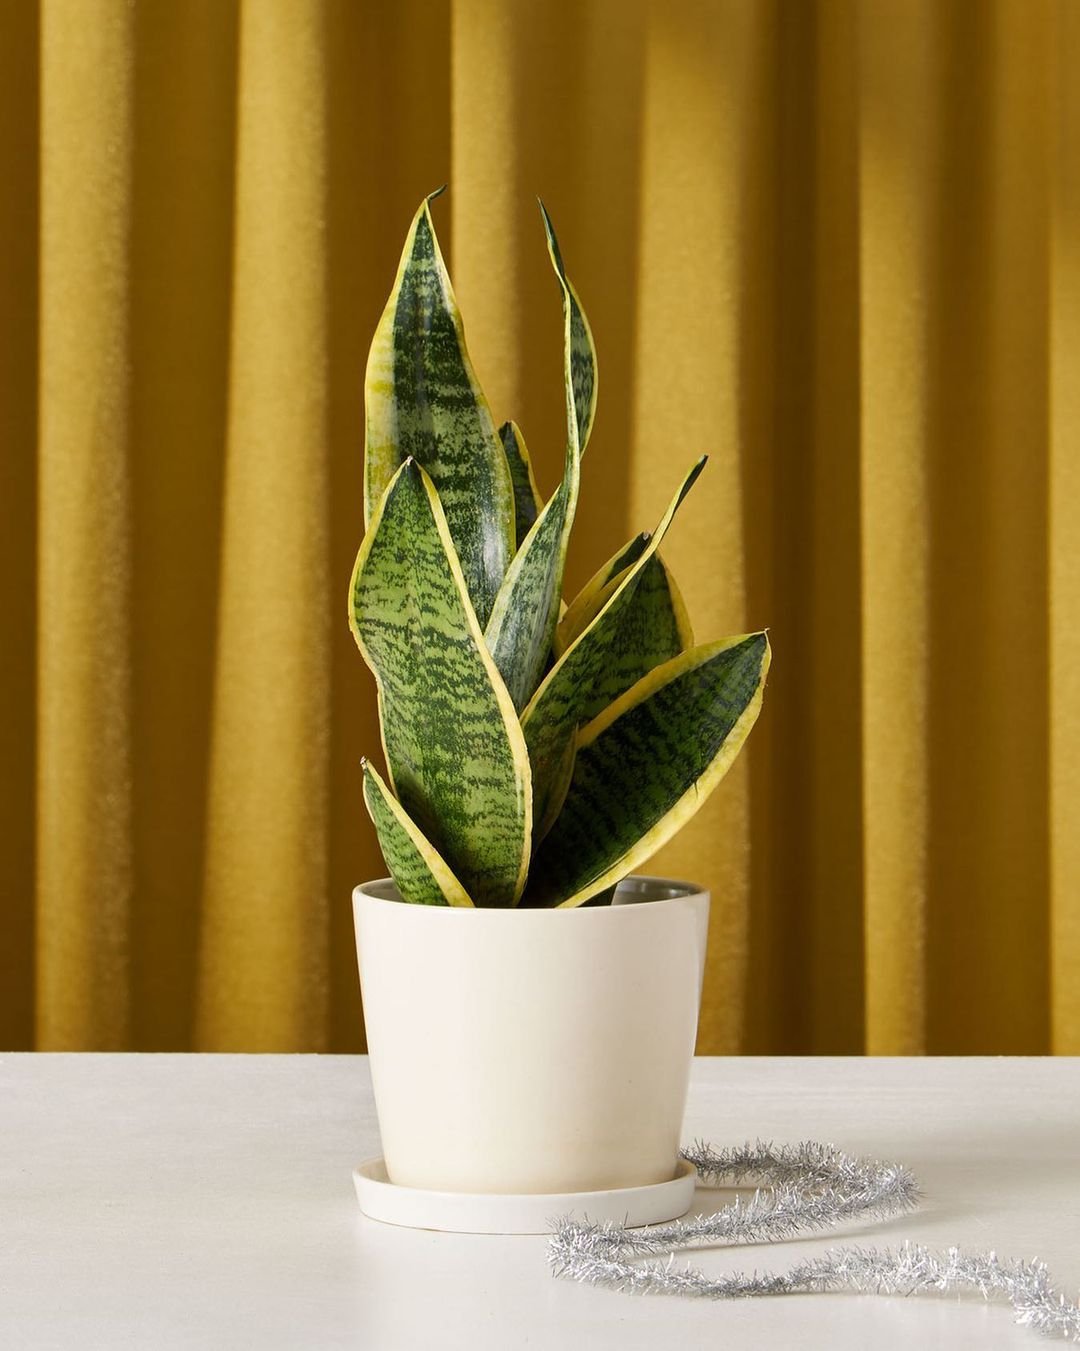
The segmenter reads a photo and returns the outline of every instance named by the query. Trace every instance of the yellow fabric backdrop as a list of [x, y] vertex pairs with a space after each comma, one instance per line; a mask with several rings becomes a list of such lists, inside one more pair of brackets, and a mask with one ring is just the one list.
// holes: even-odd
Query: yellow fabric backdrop
[[765, 715], [737, 769], [654, 869], [704, 881], [715, 896], [702, 1051], [1080, 1052], [1080, 67], [1080, 5], [1069, 0], [188, 0], [0, 0], [0, 699], [0, 1046], [54, 1048], [347, 1050], [362, 1045], [348, 902], [350, 885], [382, 870], [360, 800], [358, 758], [377, 746], [373, 690], [343, 621], [348, 573], [361, 530], [361, 381], [365, 354], [411, 213], [424, 192], [450, 181], [438, 212], [477, 364], [498, 416], [518, 417], [549, 490], [561, 463], [560, 312], [531, 195], [548, 201], [599, 341], [602, 393], [570, 568], [572, 585], [658, 512], [683, 466], [703, 449], [713, 456], [667, 550], [702, 636], [769, 624], [776, 652]]

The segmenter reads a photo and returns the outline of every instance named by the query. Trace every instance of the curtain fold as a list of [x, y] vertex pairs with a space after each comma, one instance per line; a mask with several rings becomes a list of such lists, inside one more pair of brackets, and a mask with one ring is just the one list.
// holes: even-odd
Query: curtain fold
[[140, 1048], [178, 1048], [192, 1045], [203, 890], [217, 626], [224, 546], [222, 538], [233, 277], [234, 182], [236, 173], [237, 11], [217, 0], [135, 7], [134, 176], [130, 262], [130, 433], [133, 504], [133, 734], [135, 904], [131, 915], [132, 1044]]
[[701, 638], [768, 625], [776, 652], [764, 715], [743, 757], [702, 813], [649, 867], [709, 885], [714, 905], [699, 1049], [705, 1052], [1080, 1053], [1080, 847], [1073, 821], [1080, 757], [1080, 581], [1075, 544], [1080, 502], [1080, 176], [1080, 18], [1071, 0], [203, 0], [161, 6], [110, 0], [0, 0], [0, 434], [0, 694], [0, 1045], [54, 1049], [346, 1050], [363, 1046], [349, 903], [350, 885], [383, 870], [360, 800], [359, 756], [379, 750], [373, 686], [346, 631], [344, 593], [361, 530], [362, 367], [411, 213], [424, 194], [450, 183], [436, 210], [476, 365], [497, 416], [520, 422], [545, 491], [557, 483], [562, 456], [561, 315], [533, 196], [548, 204], [598, 340], [601, 396], [569, 566], [570, 592], [630, 535], [653, 524], [691, 459], [711, 455], [664, 548]]
[[1075, 804], [1080, 798], [1080, 551], [1076, 546], [1080, 506], [1080, 382], [1075, 378], [1080, 347], [1080, 163], [1075, 150], [1080, 141], [1080, 83], [1075, 76], [1080, 55], [1080, 9], [1063, 1], [1053, 13], [1049, 163], [1051, 200], [1049, 275], [1049, 448], [1049, 695], [1050, 883], [1051, 908], [1052, 1046], [1058, 1053], [1080, 1055], [1080, 834], [1075, 827]]
[[4, 164], [6, 190], [0, 194], [0, 578], [0, 689], [7, 712], [0, 723], [0, 942], [0, 1045], [31, 1046], [34, 1036], [34, 899], [35, 891], [37, 595], [37, 429], [39, 161], [39, 16], [32, 6], [0, 4], [0, 163]]
[[36, 1029], [42, 1049], [87, 1045], [119, 1050], [130, 1038], [129, 931], [133, 898], [131, 668], [131, 462], [127, 418], [130, 389], [129, 345], [133, 116], [133, 11], [110, 0], [90, 0], [76, 26], [55, 6], [44, 6], [41, 18], [40, 312], [38, 473], [37, 666], [37, 844]]
[[866, 968], [866, 1042], [871, 1053], [919, 1053], [926, 1045], [926, 924], [930, 667], [930, 511], [927, 452], [933, 370], [929, 335], [935, 208], [943, 182], [935, 135], [944, 95], [939, 7], [930, 0], [885, 0], [878, 23], [861, 24], [859, 51], [859, 349], [861, 488], [862, 767]]
[[219, 602], [210, 740], [206, 859], [199, 951], [196, 1046], [232, 1050], [323, 1049], [326, 1042], [327, 867], [330, 613], [327, 440], [326, 89], [325, 15], [320, 0], [295, 0], [287, 5], [242, 5], [239, 32], [234, 231]]

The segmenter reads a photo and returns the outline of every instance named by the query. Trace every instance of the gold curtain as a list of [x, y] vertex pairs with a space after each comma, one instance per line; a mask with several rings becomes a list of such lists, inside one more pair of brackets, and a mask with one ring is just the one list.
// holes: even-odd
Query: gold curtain
[[358, 757], [377, 746], [373, 689], [344, 624], [344, 590], [361, 529], [362, 369], [410, 215], [424, 192], [450, 181], [438, 211], [475, 359], [498, 416], [521, 421], [548, 489], [561, 462], [560, 315], [532, 195], [549, 203], [599, 342], [602, 393], [571, 562], [571, 590], [628, 535], [653, 521], [685, 464], [703, 449], [712, 457], [667, 550], [703, 637], [769, 624], [776, 654], [765, 714], [736, 770], [652, 870], [708, 883], [715, 907], [700, 1047], [705, 1052], [1080, 1052], [1080, 310], [1080, 5], [1070, 0], [78, 0], [0, 0], [0, 821], [0, 1047], [346, 1051], [363, 1045], [348, 905], [351, 884], [383, 871], [359, 795]]

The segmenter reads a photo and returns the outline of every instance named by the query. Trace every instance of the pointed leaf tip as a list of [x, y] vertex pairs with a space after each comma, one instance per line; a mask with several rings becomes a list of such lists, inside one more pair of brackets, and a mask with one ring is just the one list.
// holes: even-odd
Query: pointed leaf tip
[[549, 254], [563, 295], [564, 325], [564, 372], [567, 400], [568, 438], [580, 456], [588, 442], [596, 409], [597, 371], [596, 355], [590, 327], [579, 298], [567, 275], [557, 236], [543, 201], [539, 201]]
[[559, 279], [564, 287], [568, 285], [565, 268], [557, 235], [550, 215], [543, 201], [538, 197], [538, 202], [541, 212], [546, 238]]
[[365, 520], [368, 524], [389, 480], [407, 455], [415, 456], [434, 481], [475, 609], [484, 623], [514, 550], [514, 500], [506, 457], [466, 349], [461, 317], [438, 242], [427, 198], [416, 213], [404, 245], [395, 282], [371, 344], [365, 376]]

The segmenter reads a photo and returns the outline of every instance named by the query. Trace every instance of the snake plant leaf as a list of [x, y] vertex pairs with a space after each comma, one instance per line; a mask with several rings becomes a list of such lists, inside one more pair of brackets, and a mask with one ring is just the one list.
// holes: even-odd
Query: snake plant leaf
[[596, 355], [590, 326], [575, 289], [567, 278], [557, 238], [549, 215], [542, 201], [540, 205], [550, 257], [564, 293], [564, 359], [568, 405], [568, 422], [572, 423], [579, 455], [585, 450], [590, 436], [596, 409], [598, 379]]
[[[653, 554], [642, 564], [636, 584], [621, 611], [617, 633], [610, 643], [608, 659], [598, 677], [591, 696], [583, 708], [584, 719], [591, 719], [655, 667], [671, 659], [693, 645], [693, 637], [684, 603], [670, 572], [658, 554]], [[622, 580], [618, 575], [609, 585], [611, 596]], [[609, 596], [601, 593], [604, 604]]]
[[510, 697], [486, 647], [434, 483], [411, 457], [394, 475], [376, 509], [356, 561], [350, 591], [350, 625], [360, 650], [376, 677], [384, 748], [391, 786], [404, 811], [447, 864], [477, 906], [515, 905], [523, 887], [530, 853], [532, 810], [530, 768], [522, 732]]
[[550, 830], [556, 821], [570, 787], [576, 758], [577, 738], [575, 733], [567, 739], [560, 759], [553, 770], [545, 799], [543, 816], [534, 819], [533, 838], [533, 846], [534, 850]]
[[676, 580], [669, 567], [660, 560], [664, 569], [669, 602], [682, 651], [694, 646], [694, 633], [687, 606]]
[[706, 456], [695, 462], [636, 562], [624, 569], [618, 585], [597, 615], [552, 666], [520, 716], [532, 767], [535, 820], [548, 820], [557, 771], [565, 753], [566, 744], [578, 727], [595, 714], [597, 702], [603, 707], [607, 665], [618, 660], [618, 635], [626, 612], [632, 601], [646, 563], [655, 555], [678, 508], [706, 463]]
[[384, 859], [403, 900], [414, 904], [472, 906], [472, 902], [454, 874], [397, 801], [381, 777], [368, 762], [363, 761], [363, 798], [374, 825]]
[[651, 538], [649, 532], [641, 532], [625, 545], [595, 573], [565, 609], [560, 619], [556, 634], [555, 651], [559, 656], [584, 629], [602, 606], [601, 595], [610, 582], [640, 557]]
[[541, 510], [543, 503], [534, 475], [531, 462], [521, 430], [513, 421], [508, 421], [499, 428], [499, 436], [504, 448], [513, 486], [515, 505], [515, 548], [519, 549]]
[[[650, 671], [693, 646], [693, 635], [685, 604], [669, 569], [656, 553], [643, 562], [641, 573], [621, 612], [617, 630], [609, 644], [608, 659], [597, 675], [592, 694], [580, 710], [583, 721], [595, 716]], [[534, 850], [554, 823], [569, 788], [576, 744], [572, 738], [567, 745], [566, 758], [553, 778], [542, 816], [534, 825], [533, 840]], [[593, 608], [582, 617], [586, 628], [623, 580], [624, 569], [618, 569], [595, 596]], [[647, 534], [638, 538], [649, 541]]]
[[526, 904], [576, 907], [608, 888], [646, 860], [694, 815], [731, 765], [758, 715], [771, 653], [765, 633], [756, 633], [696, 647], [654, 670], [580, 731], [573, 779], [557, 821], [534, 855]]
[[392, 291], [372, 341], [365, 378], [365, 519], [367, 523], [400, 464], [410, 456], [427, 471], [438, 492], [477, 617], [485, 624], [515, 547], [514, 490], [507, 458], [466, 349], [461, 318], [433, 226], [430, 209], [431, 196], [420, 207], [411, 226]]
[[[654, 554], [646, 564], [620, 632], [618, 646], [624, 655], [624, 665], [619, 671], [611, 670], [606, 703], [628, 689], [648, 671], [693, 646], [693, 631], [683, 596], [661, 554]], [[589, 604], [559, 623], [554, 646], [558, 658], [589, 625], [615, 593], [622, 579], [622, 573], [617, 574], [589, 599]], [[620, 680], [623, 684], [614, 689]]]
[[558, 489], [542, 510], [517, 551], [498, 593], [484, 634], [490, 650], [518, 710], [525, 706], [539, 683], [551, 651], [559, 616], [565, 560], [578, 499], [580, 475], [580, 452], [595, 410], [596, 388], [595, 356], [586, 317], [567, 278], [553, 227], [541, 203], [550, 254], [563, 295], [564, 331], [564, 376], [567, 416], [567, 438], [564, 474]]
[[579, 491], [579, 457], [574, 445], [567, 445], [564, 479], [536, 520], [513, 559], [494, 604], [484, 635], [491, 655], [508, 688], [516, 710], [524, 708], [539, 683], [551, 649], [558, 620], [566, 553]]

